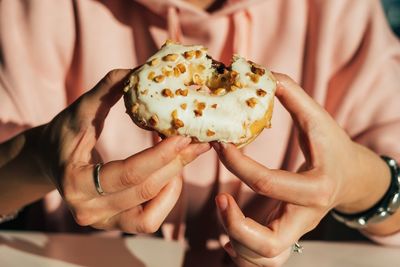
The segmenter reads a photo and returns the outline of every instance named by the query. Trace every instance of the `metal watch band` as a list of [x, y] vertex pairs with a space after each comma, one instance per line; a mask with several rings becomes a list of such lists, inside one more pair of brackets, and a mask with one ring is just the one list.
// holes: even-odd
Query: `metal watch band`
[[18, 216], [19, 212], [19, 210], [18, 210], [14, 212], [13, 213], [4, 215], [0, 215], [0, 224], [3, 223], [10, 221], [14, 219]]
[[352, 228], [356, 228], [358, 229], [365, 228], [367, 225], [380, 222], [384, 220], [396, 212], [396, 211], [400, 206], [400, 169], [398, 163], [393, 159], [389, 157], [385, 156], [381, 156], [382, 160], [384, 160], [390, 169], [391, 175], [391, 182], [389, 188], [385, 194], [374, 206], [367, 210], [356, 214], [348, 214], [344, 213], [334, 210], [331, 211], [332, 216], [337, 220], [342, 223]]

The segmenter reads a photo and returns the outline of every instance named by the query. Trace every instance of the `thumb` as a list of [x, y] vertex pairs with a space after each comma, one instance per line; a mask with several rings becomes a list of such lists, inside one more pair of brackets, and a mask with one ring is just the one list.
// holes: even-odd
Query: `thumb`
[[224, 228], [225, 228], [226, 232], [229, 233], [229, 229], [232, 225], [232, 221], [233, 222], [237, 223], [245, 219], [245, 217], [238, 205], [231, 195], [226, 193], [220, 193], [222, 194], [217, 195], [215, 199], [218, 209], [220, 218]]
[[100, 80], [94, 88], [87, 92], [79, 98], [79, 109], [88, 117], [94, 118], [98, 121], [103, 121], [107, 115], [113, 105], [122, 97], [123, 93], [123, 82], [127, 77], [131, 70], [123, 69], [116, 69], [107, 73], [107, 74], [104, 78]]
[[333, 120], [324, 108], [323, 108], [308, 95], [297, 83], [287, 75], [279, 73], [273, 73], [278, 82], [277, 83], [276, 96], [284, 107], [288, 110], [296, 124], [301, 128], [299, 129], [307, 132], [316, 126], [321, 125], [327, 122]]

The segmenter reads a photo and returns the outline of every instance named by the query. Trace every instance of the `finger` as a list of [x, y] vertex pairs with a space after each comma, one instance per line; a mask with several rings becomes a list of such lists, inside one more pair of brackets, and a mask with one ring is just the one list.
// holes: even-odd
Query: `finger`
[[320, 182], [311, 175], [305, 175], [297, 173], [292, 173], [287, 171], [270, 169], [255, 161], [245, 155], [233, 145], [213, 142], [212, 145], [217, 152], [224, 165], [234, 174], [238, 177], [257, 193], [263, 195], [276, 199], [300, 205], [311, 205], [314, 201], [314, 196], [320, 191]]
[[113, 105], [120, 99], [123, 93], [122, 84], [123, 79], [127, 76], [130, 70], [124, 70], [120, 69], [111, 71], [91, 90], [85, 93], [59, 115], [68, 114], [71, 118], [66, 122], [70, 124], [67, 128], [68, 137], [72, 133], [74, 142], [76, 142], [76, 146], [70, 146], [74, 147], [73, 156], [75, 162], [84, 162], [89, 163], [91, 157], [91, 153], [103, 129], [104, 121]]
[[174, 177], [160, 193], [159, 195], [141, 208], [141, 206], [132, 209], [121, 213], [115, 216], [110, 220], [109, 225], [129, 233], [152, 233], [156, 232], [176, 203], [179, 197], [182, 187], [182, 181], [180, 177]]
[[321, 212], [316, 212], [314, 209], [291, 205], [285, 205], [283, 214], [267, 226], [260, 225], [250, 218], [246, 218], [241, 211], [232, 197], [228, 194], [220, 194], [216, 199], [222, 223], [229, 237], [255, 253], [263, 257], [270, 258], [276, 257], [301, 238], [301, 236], [315, 228], [325, 213]]
[[[210, 149], [210, 145], [206, 143], [202, 144], [188, 144], [189, 139], [185, 139], [180, 143], [183, 137], [174, 136], [164, 140], [152, 148], [143, 151], [128, 158], [129, 159], [109, 162], [103, 165], [99, 172], [99, 179], [100, 185], [105, 193], [102, 197], [103, 198], [113, 193], [119, 192], [144, 182], [151, 175], [158, 170], [166, 166], [175, 159], [179, 160], [175, 163], [182, 163], [179, 165], [185, 165], [191, 162], [199, 155]], [[101, 197], [96, 190], [94, 179], [95, 180], [94, 165], [86, 165], [84, 166], [70, 167], [71, 169], [69, 177], [63, 186], [64, 190], [70, 193], [73, 198], [86, 199], [86, 200]], [[161, 155], [156, 152], [160, 151]], [[161, 150], [158, 146], [162, 146]]]
[[124, 81], [132, 71], [128, 69], [116, 69], [107, 73], [107, 74], [103, 79], [99, 81], [95, 87], [80, 97], [79, 101], [80, 103], [80, 111], [90, 116], [87, 117], [93, 117], [97, 120], [103, 121], [107, 115], [111, 107], [122, 97], [123, 93], [123, 85]]
[[231, 257], [237, 265], [241, 267], [250, 266], [254, 266], [273, 267], [282, 266], [286, 262], [290, 255], [291, 247], [288, 248], [278, 255], [271, 258], [267, 258], [260, 255], [251, 250], [239, 243], [233, 240], [225, 246], [230, 247], [231, 250], [235, 251], [236, 257]]
[[302, 130], [307, 131], [331, 120], [331, 118], [325, 110], [316, 102], [295, 82], [288, 76], [284, 74], [277, 73], [273, 73], [278, 82], [277, 88], [275, 94], [284, 107], [288, 110], [295, 122], [299, 125]]
[[176, 136], [168, 138], [162, 141], [154, 147], [148, 149], [140, 153], [121, 162], [114, 162], [115, 167], [111, 172], [109, 177], [116, 177], [113, 179], [107, 179], [109, 173], [107, 168], [105, 169], [102, 175], [106, 178], [101, 181], [105, 181], [104, 188], [107, 192], [116, 192], [137, 184], [141, 183], [154, 172], [162, 168], [172, 161], [176, 159], [179, 166], [182, 167], [193, 161], [198, 156], [210, 149], [210, 145], [206, 143], [189, 145], [190, 138]]
[[[146, 180], [138, 185], [131, 187], [120, 192], [104, 196], [96, 201], [97, 211], [96, 213], [100, 218], [105, 219], [113, 216], [121, 212], [129, 209], [155, 198], [172, 178], [180, 175], [183, 169], [185, 162], [193, 161], [197, 156], [205, 151], [205, 147], [208, 149], [206, 144], [193, 144], [182, 151], [182, 156], [181, 155], [164, 167], [151, 174]], [[185, 156], [185, 160], [180, 158]]]
[[219, 209], [219, 212], [223, 226], [230, 238], [237, 241], [263, 257], [272, 258], [283, 252], [286, 247], [283, 247], [280, 241], [276, 239], [275, 233], [270, 229], [259, 224], [250, 218], [245, 217], [233, 198], [228, 194], [220, 194], [216, 199], [217, 205]]
[[154, 146], [138, 153], [124, 160], [109, 162], [102, 166], [101, 171], [100, 181], [104, 191], [108, 193], [116, 192], [138, 184], [142, 182], [154, 172], [160, 169], [176, 158], [182, 150], [186, 148], [191, 143], [191, 138], [179, 136], [175, 136], [163, 140]]

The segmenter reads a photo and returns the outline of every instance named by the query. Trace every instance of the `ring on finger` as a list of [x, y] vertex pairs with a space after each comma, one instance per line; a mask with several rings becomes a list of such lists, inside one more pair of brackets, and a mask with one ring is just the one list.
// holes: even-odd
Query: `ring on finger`
[[100, 170], [103, 164], [99, 163], [97, 164], [96, 164], [94, 168], [94, 172], [93, 176], [94, 180], [95, 188], [98, 194], [102, 196], [103, 195], [105, 195], [105, 193], [101, 185], [100, 180]]
[[301, 245], [297, 242], [296, 241], [292, 247], [292, 251], [295, 253], [299, 253], [299, 254], [303, 252], [303, 246]]

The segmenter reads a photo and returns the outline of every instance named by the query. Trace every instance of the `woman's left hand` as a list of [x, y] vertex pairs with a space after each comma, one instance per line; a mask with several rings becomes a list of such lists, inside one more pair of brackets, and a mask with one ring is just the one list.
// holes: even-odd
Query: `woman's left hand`
[[368, 149], [352, 141], [346, 133], [322, 107], [306, 94], [304, 90], [286, 75], [274, 74], [278, 81], [276, 95], [285, 108], [289, 111], [299, 132], [299, 143], [305, 159], [304, 163], [296, 173], [280, 170], [269, 169], [244, 155], [232, 144], [213, 143], [213, 146], [225, 166], [257, 193], [280, 201], [274, 214], [264, 214], [269, 217], [266, 225], [262, 225], [251, 219], [244, 216], [234, 199], [228, 194], [220, 194], [216, 199], [224, 227], [231, 240], [225, 247], [235, 262], [240, 266], [248, 266], [249, 262], [262, 266], [278, 266], [284, 261], [288, 254], [289, 248], [303, 235], [316, 227], [322, 218], [333, 208], [346, 213], [356, 213], [367, 209], [379, 200], [389, 186], [390, 180], [390, 172], [384, 161], [377, 155]]

